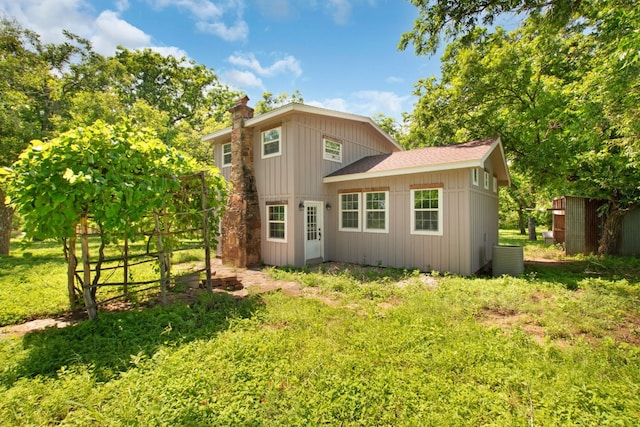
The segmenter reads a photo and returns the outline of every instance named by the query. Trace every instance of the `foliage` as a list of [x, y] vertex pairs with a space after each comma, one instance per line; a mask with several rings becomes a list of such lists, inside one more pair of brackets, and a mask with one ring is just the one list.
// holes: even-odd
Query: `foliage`
[[298, 89], [294, 93], [290, 94], [284, 92], [279, 95], [274, 97], [271, 92], [266, 92], [262, 94], [263, 98], [255, 103], [254, 112], [256, 115], [265, 113], [272, 110], [290, 103], [304, 103], [304, 99]]
[[[629, 338], [619, 334], [627, 320], [638, 317], [640, 266], [636, 264], [634, 277], [594, 276], [586, 270], [560, 268], [540, 279], [528, 268], [526, 278], [480, 278], [440, 277], [435, 286], [402, 283], [419, 279], [414, 273], [393, 269], [385, 280], [385, 269], [341, 266], [323, 267], [320, 271], [284, 269], [272, 272], [304, 282], [321, 281], [315, 298], [299, 298], [276, 292], [239, 299], [226, 295], [206, 295], [191, 305], [179, 304], [169, 307], [110, 314], [92, 322], [0, 340], [0, 418], [4, 424], [215, 425], [474, 425], [489, 424], [512, 425], [632, 425], [637, 422], [640, 354], [631, 329]], [[355, 287], [331, 286], [331, 280], [390, 288], [387, 295], [370, 298]], [[606, 267], [617, 260], [604, 257], [593, 260]], [[573, 291], [565, 279], [575, 282], [580, 292]], [[516, 232], [509, 237], [527, 243]]]
[[[552, 194], [574, 194], [609, 201], [600, 251], [609, 253], [615, 252], [621, 217], [640, 203], [638, 155], [639, 151], [637, 121], [640, 96], [640, 61], [632, 47], [637, 40], [635, 29], [640, 25], [640, 17], [636, 9], [623, 1], [593, 1], [581, 3], [580, 14], [566, 20], [563, 26], [548, 25], [549, 11], [542, 15], [532, 14], [518, 29], [509, 32], [497, 27], [493, 33], [476, 27], [448, 45], [442, 60], [442, 77], [421, 80], [416, 87], [420, 98], [413, 115], [410, 139], [416, 145], [453, 143], [500, 134], [513, 171], [521, 178], [522, 188], [529, 188], [533, 195], [543, 189]], [[524, 208], [527, 199], [515, 193], [513, 198]]]
[[431, 54], [435, 53], [443, 38], [453, 39], [458, 38], [465, 42], [471, 39], [473, 33], [478, 27], [491, 26], [497, 19], [506, 14], [535, 15], [544, 15], [547, 22], [557, 26], [563, 25], [588, 1], [574, 0], [463, 0], [454, 2], [443, 0], [430, 1], [426, 0], [411, 0], [412, 4], [418, 8], [419, 16], [414, 22], [413, 30], [403, 34], [398, 47], [403, 50], [412, 44], [417, 55]]
[[177, 175], [195, 170], [196, 164], [165, 145], [147, 130], [137, 130], [127, 120], [114, 126], [98, 121], [94, 125], [67, 132], [48, 142], [36, 142], [22, 154], [19, 161], [14, 164], [12, 171], [14, 178], [10, 196], [22, 214], [28, 235], [39, 238], [68, 238], [73, 236], [82, 216], [91, 216], [104, 232], [135, 238], [141, 218], [154, 211], [159, 211], [168, 203], [167, 194], [178, 189]]

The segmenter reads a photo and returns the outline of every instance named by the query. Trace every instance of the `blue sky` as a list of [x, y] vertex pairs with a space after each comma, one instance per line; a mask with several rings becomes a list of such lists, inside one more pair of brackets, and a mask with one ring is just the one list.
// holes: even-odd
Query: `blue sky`
[[98, 53], [112, 55], [119, 44], [130, 49], [150, 48], [166, 54], [187, 57], [214, 69], [221, 81], [247, 93], [254, 103], [267, 91], [277, 94], [299, 90], [307, 104], [369, 116], [379, 113], [399, 119], [402, 112], [411, 112], [415, 99], [411, 94], [416, 80], [439, 73], [439, 58], [416, 57], [412, 49], [402, 52], [396, 49], [402, 32], [410, 31], [418, 10], [406, 0], [0, 0], [0, 13], [41, 34], [44, 41], [62, 42], [62, 29], [67, 29], [90, 40]]

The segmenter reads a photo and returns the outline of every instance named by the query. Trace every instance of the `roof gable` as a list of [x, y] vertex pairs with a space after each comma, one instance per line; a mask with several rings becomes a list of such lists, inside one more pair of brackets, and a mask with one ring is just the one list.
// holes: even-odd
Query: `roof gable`
[[476, 167], [483, 167], [485, 161], [492, 155], [496, 166], [496, 172], [499, 182], [503, 185], [511, 185], [500, 137], [473, 141], [462, 144], [429, 147], [365, 157], [330, 174], [323, 179], [325, 183], [389, 176]]
[[[279, 119], [297, 113], [313, 114], [331, 118], [342, 119], [362, 123], [370, 127], [376, 132], [383, 136], [393, 148], [393, 151], [402, 150], [402, 147], [394, 139], [369, 117], [327, 109], [299, 103], [291, 103], [246, 120], [244, 126], [247, 127], [254, 127], [274, 119]], [[221, 139], [228, 139], [231, 134], [231, 126], [230, 127], [202, 136], [201, 141], [218, 141]]]

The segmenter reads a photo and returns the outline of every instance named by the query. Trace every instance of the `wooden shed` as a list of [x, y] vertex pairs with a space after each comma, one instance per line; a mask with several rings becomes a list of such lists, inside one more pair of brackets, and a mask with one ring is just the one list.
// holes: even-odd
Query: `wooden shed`
[[[567, 255], [597, 253], [599, 241], [602, 235], [603, 223], [602, 219], [598, 214], [598, 210], [605, 202], [601, 200], [592, 199], [576, 196], [562, 196], [553, 200], [553, 235], [556, 242], [564, 244]], [[618, 254], [640, 256], [640, 209], [636, 209], [624, 217], [621, 235], [618, 244]]]

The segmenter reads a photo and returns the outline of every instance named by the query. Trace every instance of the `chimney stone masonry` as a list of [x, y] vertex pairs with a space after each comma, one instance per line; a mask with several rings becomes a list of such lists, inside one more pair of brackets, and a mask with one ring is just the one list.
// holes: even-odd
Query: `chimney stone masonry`
[[230, 179], [232, 186], [227, 202], [226, 211], [222, 221], [222, 263], [241, 268], [258, 266], [261, 262], [261, 227], [258, 192], [256, 188], [253, 158], [253, 128], [245, 128], [245, 121], [253, 117], [253, 109], [247, 105], [249, 98], [245, 96], [241, 99], [229, 110], [232, 115], [231, 150], [231, 172]]

